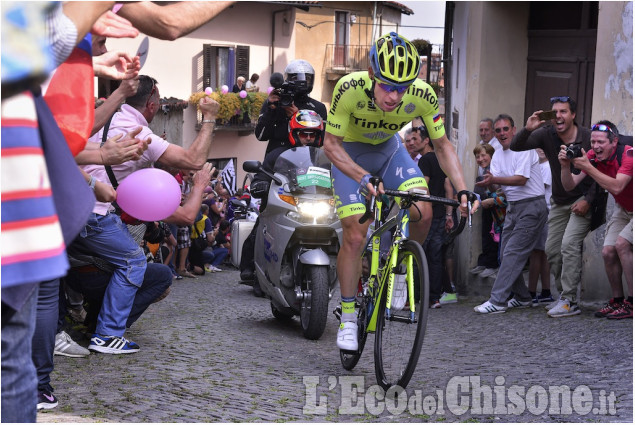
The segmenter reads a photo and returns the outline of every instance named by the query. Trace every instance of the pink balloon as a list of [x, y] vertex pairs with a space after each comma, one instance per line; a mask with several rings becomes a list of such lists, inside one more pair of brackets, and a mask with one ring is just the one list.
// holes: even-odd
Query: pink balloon
[[211, 87], [207, 87], [205, 90], [205, 92], [207, 95], [211, 95], [213, 92], [212, 88]]
[[223, 85], [221, 88], [221, 93], [223, 94], [227, 94], [229, 90], [228, 86], [227, 85]]
[[239, 93], [240, 98], [244, 98], [243, 99], [247, 97], [247, 92], [245, 90], [241, 90]]
[[165, 171], [155, 168], [146, 168], [134, 172], [127, 176], [119, 185], [117, 189], [117, 203], [124, 211], [135, 218], [145, 221], [156, 221], [165, 219], [174, 213], [180, 204], [181, 196], [181, 191], [178, 183], [174, 177]]
[[270, 86], [269, 88], [268, 86], [267, 93], [268, 94], [270, 94], [274, 89], [274, 88]]

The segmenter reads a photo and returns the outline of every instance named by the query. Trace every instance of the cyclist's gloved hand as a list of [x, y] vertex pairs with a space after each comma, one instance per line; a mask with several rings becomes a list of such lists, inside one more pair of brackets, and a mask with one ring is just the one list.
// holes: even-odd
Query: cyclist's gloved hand
[[369, 184], [372, 178], [371, 174], [367, 174], [362, 177], [362, 178], [360, 182], [360, 186], [359, 191], [360, 195], [365, 198], [369, 198], [368, 197], [370, 193], [368, 187], [368, 182]]
[[480, 205], [481, 200], [480, 195], [471, 191], [465, 190], [461, 190], [463, 191], [459, 191], [457, 195], [459, 202], [461, 202], [461, 207], [462, 213], [464, 207], [467, 214], [467, 206], [462, 203], [463, 201], [462, 196], [466, 194], [467, 202], [471, 203], [472, 207], [470, 214], [474, 214], [478, 209]]
[[[370, 194], [374, 196], [384, 192], [380, 189], [380, 185], [382, 181], [380, 177], [374, 177], [367, 173], [360, 182], [359, 192], [363, 197], [368, 199]], [[369, 182], [375, 189], [375, 193], [370, 193], [368, 186]]]

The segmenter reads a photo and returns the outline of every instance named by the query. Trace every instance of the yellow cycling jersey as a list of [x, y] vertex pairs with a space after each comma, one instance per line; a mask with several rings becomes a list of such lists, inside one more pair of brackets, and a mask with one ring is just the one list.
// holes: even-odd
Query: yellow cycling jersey
[[441, 138], [445, 133], [443, 122], [438, 111], [438, 101], [437, 96], [432, 87], [419, 78], [410, 86], [396, 109], [390, 112], [385, 112], [376, 107], [371, 100], [371, 91], [372, 83], [367, 71], [358, 71], [350, 74], [340, 79], [334, 89], [331, 106], [329, 111], [326, 131], [338, 137], [343, 137], [344, 142], [360, 142], [377, 145], [386, 141], [416, 117], [422, 117], [431, 139]]

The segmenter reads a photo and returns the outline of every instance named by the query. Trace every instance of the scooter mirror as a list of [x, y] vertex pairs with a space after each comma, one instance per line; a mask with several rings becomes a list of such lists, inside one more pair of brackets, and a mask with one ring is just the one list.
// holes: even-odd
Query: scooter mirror
[[256, 173], [256, 172], [260, 171], [262, 165], [260, 161], [251, 160], [249, 161], [244, 161], [243, 164], [243, 169], [244, 171]]

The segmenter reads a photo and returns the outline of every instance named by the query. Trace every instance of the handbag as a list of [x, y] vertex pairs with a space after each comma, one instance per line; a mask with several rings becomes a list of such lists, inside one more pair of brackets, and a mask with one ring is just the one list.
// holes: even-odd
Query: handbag
[[591, 211], [591, 217], [590, 230], [592, 231], [598, 228], [606, 222], [606, 212], [607, 208], [608, 192], [605, 190], [600, 190], [598, 184], [598, 189], [596, 192], [595, 197], [590, 207]]
[[206, 248], [208, 247], [208, 243], [206, 239], [198, 231], [195, 224], [194, 224], [193, 228], [196, 233], [196, 237], [191, 239], [191, 244], [194, 249], [198, 251], [202, 251]]

